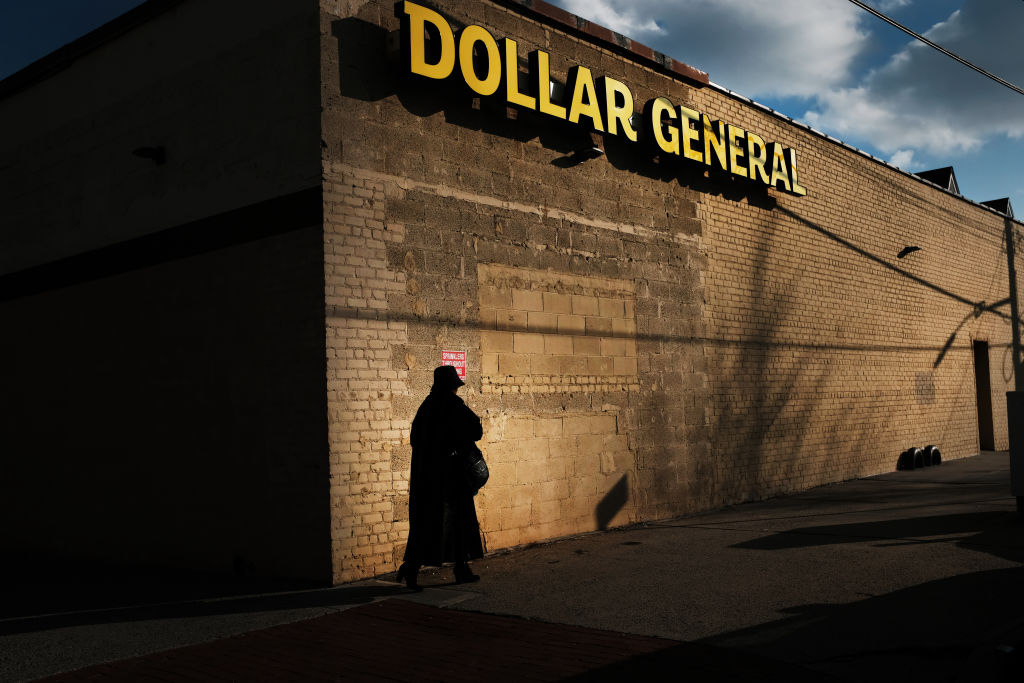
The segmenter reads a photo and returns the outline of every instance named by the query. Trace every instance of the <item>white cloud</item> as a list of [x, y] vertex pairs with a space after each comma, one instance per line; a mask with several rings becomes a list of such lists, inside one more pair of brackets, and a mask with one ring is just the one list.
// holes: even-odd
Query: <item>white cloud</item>
[[[853, 72], [878, 44], [870, 40], [872, 34], [895, 30], [844, 0], [556, 0], [568, 10], [644, 42], [658, 50], [708, 72], [713, 81], [752, 98], [804, 98], [808, 103], [804, 119], [815, 127], [908, 164], [919, 159], [975, 152], [994, 139], [1024, 139], [1024, 98], [911, 38], [882, 66], [867, 74]], [[1020, 27], [1024, 25], [1024, 2], [998, 2], [994, 0], [963, 0], [961, 9], [931, 28], [925, 35], [946, 48], [1018, 85], [1024, 85], [1024, 61], [1019, 58]], [[877, 0], [872, 4], [885, 10], [911, 7], [914, 0]]]
[[902, 169], [909, 170], [909, 168], [913, 163], [915, 151], [914, 150], [908, 149], [901, 149], [894, 153], [889, 160], [889, 163]]
[[[857, 86], [826, 91], [817, 96], [818, 106], [804, 116], [811, 125], [834, 132], [841, 137], [867, 140], [885, 153], [913, 149], [940, 156], [977, 150], [988, 140], [998, 136], [1024, 137], [1024, 97], [959, 64], [929, 47], [914, 41], [892, 57], [887, 64], [866, 76]], [[927, 37], [951, 51], [1012, 82], [1024, 83], [1024, 64], [1011, 46], [1019, 42], [1019, 29], [1024, 23], [1024, 3], [996, 3], [984, 0], [966, 0], [961, 9], [926, 33]]]
[[889, 12], [895, 9], [901, 8], [911, 4], [912, 0], [883, 0], [878, 8], [883, 12]]
[[620, 2], [616, 0], [565, 0], [559, 4], [569, 11], [614, 31], [630, 37], [639, 39], [644, 36], [663, 34], [664, 30], [649, 16], [642, 16], [633, 2]]
[[861, 28], [863, 10], [844, 0], [642, 0], [561, 0], [558, 4], [571, 12], [641, 41], [696, 68], [708, 71], [713, 81], [751, 97], [778, 96], [811, 96], [849, 83], [851, 63], [863, 46], [866, 35]]

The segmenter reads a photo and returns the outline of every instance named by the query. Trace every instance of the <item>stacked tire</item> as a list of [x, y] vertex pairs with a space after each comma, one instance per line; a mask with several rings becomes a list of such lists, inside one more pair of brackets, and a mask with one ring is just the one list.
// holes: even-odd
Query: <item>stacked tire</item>
[[897, 465], [897, 470], [910, 470], [918, 468], [934, 466], [941, 464], [942, 458], [941, 453], [937, 446], [933, 445], [928, 445], [923, 448], [915, 447], [909, 448], [900, 455]]

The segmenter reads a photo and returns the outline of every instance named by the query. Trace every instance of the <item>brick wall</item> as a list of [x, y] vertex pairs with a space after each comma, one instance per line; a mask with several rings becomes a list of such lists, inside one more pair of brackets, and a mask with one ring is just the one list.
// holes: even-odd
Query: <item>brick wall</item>
[[[315, 1], [253, 0], [242, 5], [190, 1], [179, 4], [69, 62], [59, 63], [51, 74], [0, 99], [0, 181], [5, 200], [0, 205], [0, 275], [135, 238], [274, 197], [319, 185], [318, 59]], [[141, 147], [164, 147], [166, 161], [160, 165], [133, 153]]]
[[[476, 501], [488, 550], [643, 520], [657, 519], [893, 469], [900, 450], [933, 442], [952, 458], [978, 449], [970, 339], [989, 340], [997, 445], [1005, 448], [1005, 355], [1010, 333], [1005, 318], [976, 306], [1007, 296], [1001, 217], [955, 198], [707, 86], [623, 50], [593, 39], [598, 33], [543, 19], [511, 3], [470, 0], [436, 5], [454, 25], [475, 23], [518, 42], [521, 55], [536, 47], [550, 51], [553, 76], [562, 81], [576, 63], [629, 84], [638, 104], [662, 95], [798, 149], [805, 198], [794, 198], [646, 157], [636, 147], [512, 110], [449, 84], [416, 82], [388, 60], [386, 35], [399, 27], [391, 1], [321, 1], [323, 171], [326, 185], [325, 240], [334, 576], [338, 582], [393, 570], [401, 557], [407, 526], [409, 424], [444, 350], [466, 350], [469, 376], [461, 394], [484, 421], [483, 449], [493, 476]], [[572, 151], [597, 143], [606, 156], [576, 165]], [[894, 257], [905, 244], [923, 248], [905, 261]]]
[[[993, 414], [997, 449], [1007, 449], [1005, 392], [1011, 389], [1009, 305], [983, 312], [978, 309], [1008, 297], [1005, 219], [708, 88], [694, 93], [699, 109], [800, 150], [801, 183], [810, 189], [807, 198], [774, 193], [736, 198], [714, 193], [704, 194], [700, 214], [706, 223], [702, 243], [707, 253], [708, 338], [706, 348], [713, 388], [709, 425], [718, 438], [713, 439], [722, 503], [753, 499], [892, 469], [902, 449], [936, 443], [948, 459], [966, 456], [979, 451], [972, 339], [989, 341]], [[908, 244], [922, 249], [901, 260], [896, 255]]]
[[408, 491], [407, 471], [395, 471], [391, 464], [408, 437], [410, 417], [393, 409], [394, 398], [407, 394], [408, 369], [417, 365], [413, 355], [395, 356], [409, 338], [408, 322], [387, 315], [388, 297], [405, 290], [406, 274], [389, 265], [386, 247], [404, 239], [404, 228], [394, 224], [385, 225], [386, 185], [382, 179], [337, 167], [325, 168], [325, 194], [324, 241], [327, 315], [327, 400], [330, 448], [332, 544], [336, 578], [339, 559], [349, 568], [386, 566], [391, 562], [394, 547], [408, 530], [408, 524], [398, 519], [403, 508], [393, 502]]
[[[485, 422], [484, 450], [493, 468], [492, 480], [476, 499], [485, 539], [490, 550], [699, 508], [706, 494], [702, 477], [709, 446], [704, 420], [705, 375], [702, 347], [694, 341], [703, 325], [696, 192], [664, 181], [654, 166], [624, 172], [636, 162], [627, 151], [609, 144], [607, 161], [563, 168], [552, 163], [593, 139], [572, 129], [558, 129], [452, 91], [425, 88], [398, 76], [385, 55], [386, 32], [398, 28], [391, 2], [324, 2], [322, 7], [324, 174], [329, 187], [325, 230], [328, 249], [337, 255], [327, 266], [327, 297], [358, 283], [364, 293], [328, 312], [328, 362], [331, 414], [335, 579], [345, 580], [392, 570], [400, 558], [407, 529], [408, 428], [417, 407], [427, 393], [442, 350], [466, 350], [469, 374], [462, 395]], [[554, 70], [563, 77], [574, 60], [613, 67], [619, 58], [496, 5], [463, 2], [450, 8], [453, 20], [467, 22], [483, 13], [496, 35], [516, 35], [523, 53], [536, 46], [551, 49]], [[338, 353], [335, 340], [340, 334], [381, 345], [373, 361]], [[343, 265], [338, 247], [350, 238], [372, 248], [373, 274], [357, 275], [364, 263], [353, 253]], [[624, 64], [627, 80], [654, 96], [652, 70]], [[371, 418], [358, 406], [366, 391], [380, 405]]]
[[638, 391], [636, 340], [635, 287], [632, 282], [480, 263], [477, 270], [478, 283], [482, 393], [564, 393], [574, 391]]
[[[635, 394], [640, 391], [636, 347], [635, 285], [630, 281], [478, 263], [480, 382], [482, 395]], [[630, 451], [624, 424], [620, 430], [618, 405], [591, 406], [587, 411], [500, 411], [489, 421], [484, 447], [490, 458], [495, 484], [482, 491], [478, 500], [489, 545], [501, 548], [635, 520], [634, 506], [623, 500], [621, 509], [598, 512], [603, 499], [622, 480], [622, 491], [636, 475], [636, 463]]]
[[73, 575], [79, 566], [144, 565], [210, 570], [223, 573], [325, 580], [329, 574], [327, 445], [325, 435], [321, 235], [319, 227], [279, 224], [279, 234], [208, 250], [214, 228], [207, 224], [193, 235], [190, 253], [168, 257], [162, 249], [146, 260], [136, 245], [123, 263], [108, 263], [62, 287], [41, 286], [33, 293], [0, 302], [5, 333], [0, 340], [4, 389], [0, 394], [0, 442], [5, 474], [0, 482], [1, 554], [15, 566], [37, 556]]
[[[0, 86], [0, 193], [0, 372], [0, 451], [4, 475], [0, 479], [0, 552], [17, 562], [32, 554], [57, 557], [51, 564], [74, 574], [78, 563], [147, 564], [324, 580], [330, 573], [325, 388], [323, 254], [319, 150], [317, 12], [314, 2], [209, 3], [195, 0], [178, 4], [64, 63], [18, 90]], [[163, 165], [132, 154], [137, 148], [160, 145], [167, 151]]]

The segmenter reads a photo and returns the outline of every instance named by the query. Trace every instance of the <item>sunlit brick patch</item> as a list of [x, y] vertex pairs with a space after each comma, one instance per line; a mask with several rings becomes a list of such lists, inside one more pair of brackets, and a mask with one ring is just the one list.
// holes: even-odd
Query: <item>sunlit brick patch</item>
[[629, 281], [480, 263], [478, 269], [481, 339], [482, 393], [552, 393], [578, 391], [602, 392], [638, 390], [634, 283]]

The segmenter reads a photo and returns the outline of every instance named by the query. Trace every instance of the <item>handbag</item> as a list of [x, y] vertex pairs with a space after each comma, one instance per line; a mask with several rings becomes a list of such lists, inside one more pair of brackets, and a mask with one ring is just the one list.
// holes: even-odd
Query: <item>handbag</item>
[[487, 465], [479, 448], [475, 444], [471, 444], [463, 453], [465, 478], [469, 488], [474, 496], [487, 482], [489, 478], [489, 470]]

